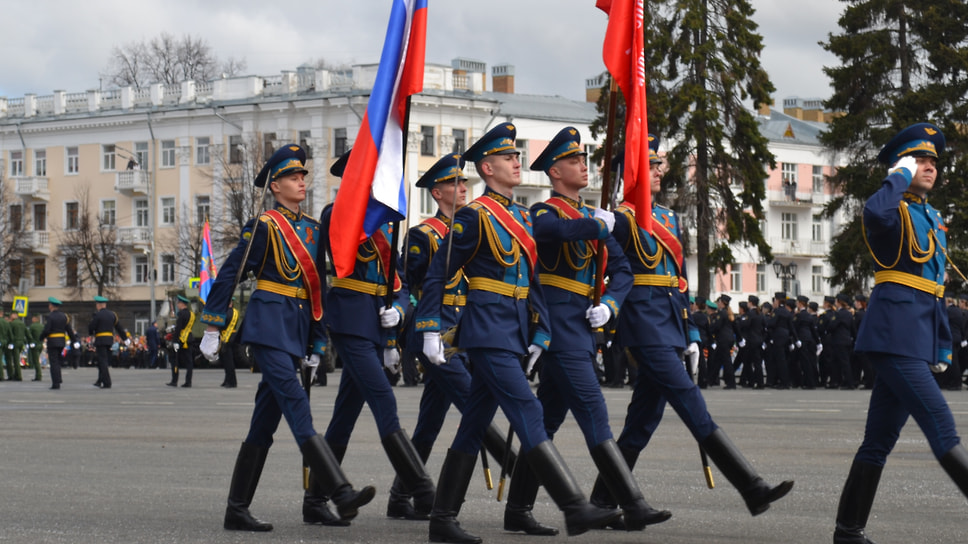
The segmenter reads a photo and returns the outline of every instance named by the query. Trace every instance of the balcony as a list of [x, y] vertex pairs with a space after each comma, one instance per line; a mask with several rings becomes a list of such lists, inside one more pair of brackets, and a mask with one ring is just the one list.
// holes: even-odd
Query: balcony
[[50, 202], [50, 195], [48, 187], [48, 178], [37, 176], [17, 176], [11, 178], [14, 182], [16, 195], [22, 198], [40, 200]]
[[826, 256], [829, 245], [825, 242], [801, 238], [795, 239], [786, 239], [778, 237], [770, 237], [769, 242], [775, 257], [816, 257], [818, 258]]
[[151, 241], [151, 230], [147, 227], [120, 227], [118, 230], [118, 245], [133, 247], [135, 249], [149, 249]]
[[115, 190], [122, 193], [148, 195], [149, 179], [149, 175], [147, 171], [141, 170], [124, 170], [116, 173]]
[[34, 253], [49, 256], [50, 254], [50, 240], [48, 231], [27, 231], [22, 233], [18, 236], [22, 242], [24, 248]]

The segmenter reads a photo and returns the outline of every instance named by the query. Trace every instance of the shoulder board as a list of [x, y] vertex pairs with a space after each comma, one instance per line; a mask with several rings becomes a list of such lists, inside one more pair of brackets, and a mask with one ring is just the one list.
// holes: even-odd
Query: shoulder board
[[423, 223], [416, 226], [411, 229], [412, 230], [418, 231], [428, 236], [435, 232], [433, 228], [429, 225]]
[[465, 208], [470, 209], [477, 211], [483, 209], [483, 205], [476, 201], [472, 201], [472, 202], [466, 205]]

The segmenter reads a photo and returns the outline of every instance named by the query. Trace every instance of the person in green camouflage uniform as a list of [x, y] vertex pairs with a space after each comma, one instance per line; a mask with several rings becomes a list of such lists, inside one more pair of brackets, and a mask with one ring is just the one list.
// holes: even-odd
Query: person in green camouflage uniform
[[8, 360], [12, 361], [15, 371], [15, 378], [18, 382], [22, 380], [21, 367], [21, 354], [27, 342], [26, 333], [27, 330], [26, 325], [17, 313], [11, 312], [9, 316], [10, 331], [7, 345], [7, 354]]
[[26, 333], [28, 346], [28, 361], [31, 367], [34, 369], [35, 375], [32, 381], [42, 381], [42, 372], [41, 368], [40, 355], [43, 349], [43, 343], [41, 336], [44, 327], [40, 320], [39, 315], [35, 314], [31, 318], [31, 323], [27, 328]]
[[8, 356], [7, 346], [10, 342], [10, 325], [8, 321], [8, 313], [4, 310], [0, 310], [0, 355], [2, 355], [4, 366], [6, 370], [6, 375], [8, 380], [15, 380], [19, 374], [19, 365], [15, 365], [12, 357]]

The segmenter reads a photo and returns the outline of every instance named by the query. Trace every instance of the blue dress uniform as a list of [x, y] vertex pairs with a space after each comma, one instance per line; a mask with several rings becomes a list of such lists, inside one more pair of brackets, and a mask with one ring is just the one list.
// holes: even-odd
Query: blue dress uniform
[[171, 380], [167, 385], [177, 387], [178, 381], [179, 369], [185, 369], [185, 380], [182, 387], [192, 387], [193, 359], [190, 347], [190, 343], [192, 336], [192, 330], [196, 317], [195, 313], [189, 308], [190, 300], [182, 295], [178, 295], [177, 301], [187, 306], [178, 310], [176, 317], [175, 335], [177, 340], [176, 363], [172, 365]]
[[[414, 510], [424, 518], [428, 517], [433, 502], [434, 486], [417, 451], [399, 423], [396, 400], [384, 370], [383, 357], [386, 349], [396, 349], [396, 331], [381, 327], [380, 310], [386, 306], [385, 299], [388, 288], [393, 290], [393, 307], [402, 317], [409, 292], [394, 269], [392, 286], [387, 286], [387, 271], [395, 260], [391, 224], [385, 224], [358, 246], [353, 272], [344, 278], [332, 277], [326, 297], [326, 312], [325, 321], [333, 346], [343, 363], [343, 369], [331, 420], [326, 432], [326, 439], [340, 460], [345, 453], [352, 431], [365, 403], [369, 406], [375, 419], [382, 444], [393, 467], [404, 488], [414, 497]], [[322, 240], [330, 240], [332, 206], [327, 206], [321, 216]], [[350, 156], [348, 151], [331, 169], [331, 173], [340, 177]], [[304, 505], [314, 503], [323, 498], [309, 489]]]
[[[230, 489], [224, 527], [233, 530], [270, 531], [272, 526], [253, 517], [248, 510], [279, 421], [284, 417], [311, 470], [310, 479], [317, 481], [339, 506], [340, 519], [352, 519], [360, 506], [372, 500], [375, 490], [370, 486], [359, 492], [353, 490], [323, 438], [314, 430], [308, 397], [297, 377], [300, 361], [309, 354], [322, 355], [325, 349], [325, 336], [321, 321], [321, 290], [325, 286], [319, 281], [318, 270], [324, 269], [324, 252], [319, 249], [321, 241], [319, 224], [314, 218], [276, 203], [272, 209], [244, 226], [240, 242], [224, 262], [209, 294], [200, 321], [221, 329], [227, 326], [231, 317], [229, 307], [238, 271], [255, 274], [258, 283], [249, 301], [240, 336], [241, 343], [249, 344], [261, 372], [249, 432], [239, 452]], [[305, 173], [305, 152], [298, 146], [290, 144], [279, 149], [270, 158], [256, 179], [257, 186], [294, 174]]]
[[[834, 543], [869, 542], [864, 532], [883, 466], [908, 418], [912, 416], [925, 435], [933, 453], [964, 494], [968, 495], [968, 451], [961, 445], [952, 414], [931, 372], [944, 371], [951, 354], [951, 336], [943, 297], [946, 254], [945, 227], [940, 213], [926, 202], [927, 191], [937, 182], [929, 178], [937, 172], [935, 162], [944, 149], [945, 139], [939, 128], [929, 123], [919, 123], [902, 130], [881, 151], [878, 158], [884, 164], [895, 165], [884, 180], [881, 188], [868, 199], [863, 214], [864, 236], [874, 260], [875, 282], [867, 312], [858, 332], [855, 350], [867, 353], [876, 372], [863, 441], [854, 458], [840, 501]], [[918, 157], [916, 164], [906, 157]]]
[[50, 389], [59, 389], [62, 382], [61, 368], [63, 364], [63, 351], [69, 339], [72, 343], [76, 341], [76, 334], [67, 315], [60, 311], [61, 301], [53, 297], [48, 297], [50, 311], [38, 342], [43, 342], [46, 338], [49, 364], [52, 384]]
[[[441, 469], [437, 496], [430, 522], [430, 540], [440, 542], [480, 542], [479, 538], [464, 532], [456, 521], [485, 433], [499, 405], [521, 441], [520, 450], [559, 507], [565, 510], [569, 533], [576, 534], [610, 521], [616, 517], [589, 505], [544, 430], [542, 405], [533, 394], [522, 370], [521, 358], [527, 354], [531, 345], [546, 349], [551, 345], [548, 314], [534, 269], [535, 252], [530, 216], [527, 210], [488, 186], [484, 195], [457, 212], [451, 232], [450, 255], [439, 251], [432, 259], [415, 317], [415, 327], [418, 332], [440, 332], [442, 325], [442, 301], [446, 285], [461, 268], [468, 279], [467, 305], [456, 334], [456, 345], [467, 351], [473, 368], [470, 392], [457, 433]], [[485, 159], [496, 170], [506, 160], [517, 162], [518, 152], [514, 145], [515, 127], [506, 122], [492, 129], [466, 151], [463, 159], [477, 163], [480, 173]], [[532, 329], [531, 315], [538, 318]], [[508, 160], [502, 155], [515, 155]]]
[[[669, 209], [654, 205], [652, 211], [653, 235], [638, 225], [635, 214], [641, 212], [626, 204], [618, 208], [613, 235], [625, 252], [634, 274], [634, 286], [626, 298], [619, 317], [617, 340], [639, 364], [639, 371], [623, 429], [617, 442], [630, 468], [634, 468], [641, 451], [647, 446], [662, 418], [668, 401], [697, 441], [743, 497], [751, 513], [757, 515], [767, 510], [770, 503], [782, 497], [792, 488], [794, 482], [788, 481], [772, 488], [762, 480], [725, 434], [712, 420], [698, 386], [690, 378], [679, 356], [688, 343], [698, 342], [701, 337], [689, 318], [688, 282], [681, 246], [681, 232], [677, 214]], [[592, 493], [592, 503], [604, 505], [614, 504], [600, 476]], [[661, 163], [657, 153], [658, 140], [650, 134], [650, 164]]]
[[[116, 314], [106, 308], [102, 308], [96, 311], [88, 327], [90, 335], [94, 337], [94, 343], [98, 367], [98, 379], [93, 385], [104, 389], [111, 388], [112, 384], [109, 370], [110, 350], [114, 342], [114, 335], [116, 331], [122, 341], [126, 341], [129, 335], [119, 322]], [[99, 304], [107, 304], [108, 298], [101, 296], [95, 296], [94, 301]]]

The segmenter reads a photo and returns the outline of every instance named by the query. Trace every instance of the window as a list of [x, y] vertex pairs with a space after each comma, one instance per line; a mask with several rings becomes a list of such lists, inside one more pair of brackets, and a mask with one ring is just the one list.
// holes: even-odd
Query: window
[[210, 152], [210, 137], [196, 137], [196, 146], [195, 161], [197, 165], [207, 165], [211, 163]]
[[525, 171], [529, 170], [530, 161], [528, 159], [528, 140], [516, 140], [515, 145], [518, 152], [520, 153], [519, 160], [521, 164], [521, 170]]
[[175, 166], [175, 160], [176, 156], [175, 149], [175, 140], [165, 140], [161, 142], [161, 167], [166, 168], [171, 168]]
[[597, 147], [586, 143], [583, 147], [583, 149], [586, 154], [586, 163], [588, 170], [588, 174], [589, 178], [593, 178], [598, 176], [599, 172], [598, 163], [595, 161], [590, 160]]
[[242, 137], [239, 135], [234, 135], [229, 137], [229, 160], [230, 164], [242, 164], [244, 161], [244, 145], [242, 141]]
[[20, 259], [9, 260], [9, 273], [11, 286], [19, 286], [20, 282], [23, 278], [23, 263]]
[[298, 135], [299, 145], [306, 151], [307, 160], [311, 160], [313, 157], [313, 153], [312, 148], [309, 142], [311, 135], [311, 131], [299, 131]]
[[161, 254], [161, 283], [170, 284], [175, 282], [175, 257], [171, 254]]
[[79, 173], [79, 151], [78, 147], [74, 146], [66, 148], [66, 170], [67, 174], [75, 174]]
[[42, 177], [47, 177], [46, 150], [37, 150], [34, 152], [35, 164], [34, 171], [34, 175]]
[[756, 292], [766, 292], [766, 268], [765, 264], [757, 264], [756, 269]]
[[466, 149], [466, 131], [462, 129], [452, 129], [453, 143], [452, 153], [463, 154]]
[[822, 166], [814, 165], [812, 168], [812, 193], [824, 193], [824, 179], [823, 168]]
[[781, 218], [781, 240], [797, 240], [797, 215], [794, 213], [782, 213]]
[[797, 182], [797, 164], [793, 163], [781, 163], [781, 173], [783, 189], [787, 199], [792, 200], [796, 200]]
[[436, 214], [436, 203], [432, 196], [430, 190], [421, 191], [420, 210], [420, 215], [429, 216]]
[[65, 202], [65, 218], [64, 225], [66, 230], [74, 230], [78, 229], [80, 225], [79, 216], [79, 204], [76, 202]]
[[515, 202], [527, 208], [529, 207], [529, 200], [528, 196], [522, 195], [519, 195], [515, 196]]
[[161, 225], [175, 225], [175, 197], [163, 197], [161, 200]]
[[19, 232], [23, 230], [23, 210], [21, 205], [17, 204], [9, 206], [9, 225], [12, 232]]
[[23, 151], [10, 151], [9, 155], [10, 157], [10, 176], [12, 177], [24, 175], [24, 155]]
[[348, 147], [347, 132], [345, 128], [335, 128], [333, 135], [334, 140], [333, 145], [333, 158], [339, 158], [347, 151]]
[[196, 221], [199, 226], [209, 219], [210, 207], [210, 197], [206, 195], [198, 195], [196, 198]]
[[135, 142], [135, 159], [142, 170], [147, 170], [150, 168], [149, 163], [149, 146], [148, 142]]
[[65, 261], [65, 284], [69, 287], [74, 287], [78, 286], [78, 261], [76, 257], [67, 257]]
[[811, 284], [812, 292], [816, 293], [820, 293], [824, 291], [823, 278], [823, 267], [818, 265], [811, 266]]
[[116, 202], [113, 200], [105, 200], [101, 202], [101, 218], [103, 225], [108, 225], [112, 226], [116, 224]]
[[435, 132], [433, 126], [421, 126], [421, 140], [420, 153], [424, 156], [435, 156], [434, 134]]
[[138, 227], [149, 227], [149, 214], [148, 199], [137, 199], [132, 203], [134, 204], [135, 226]]
[[263, 136], [264, 153], [264, 157], [269, 158], [274, 152], [274, 142], [276, 139], [276, 133], [265, 133]]
[[114, 145], [102, 145], [102, 171], [114, 171], [116, 162], [116, 149]]
[[118, 281], [118, 268], [116, 258], [112, 256], [107, 256], [105, 259], [105, 274], [107, 283], [112, 284], [116, 284]]
[[742, 290], [742, 280], [741, 265], [733, 263], [730, 268], [730, 291], [734, 292], [738, 292]]
[[823, 226], [820, 214], [812, 215], [812, 241], [817, 242], [821, 242], [824, 240], [823, 233]]
[[135, 318], [135, 334], [138, 336], [144, 336], [150, 324], [148, 318]]
[[33, 206], [33, 231], [47, 231], [47, 208], [45, 203], [38, 203]]
[[46, 260], [43, 258], [35, 258], [33, 262], [33, 284], [36, 286], [46, 286]]
[[133, 282], [137, 284], [146, 284], [149, 280], [148, 276], [149, 272], [148, 259], [146, 255], [138, 255], [134, 257]]

